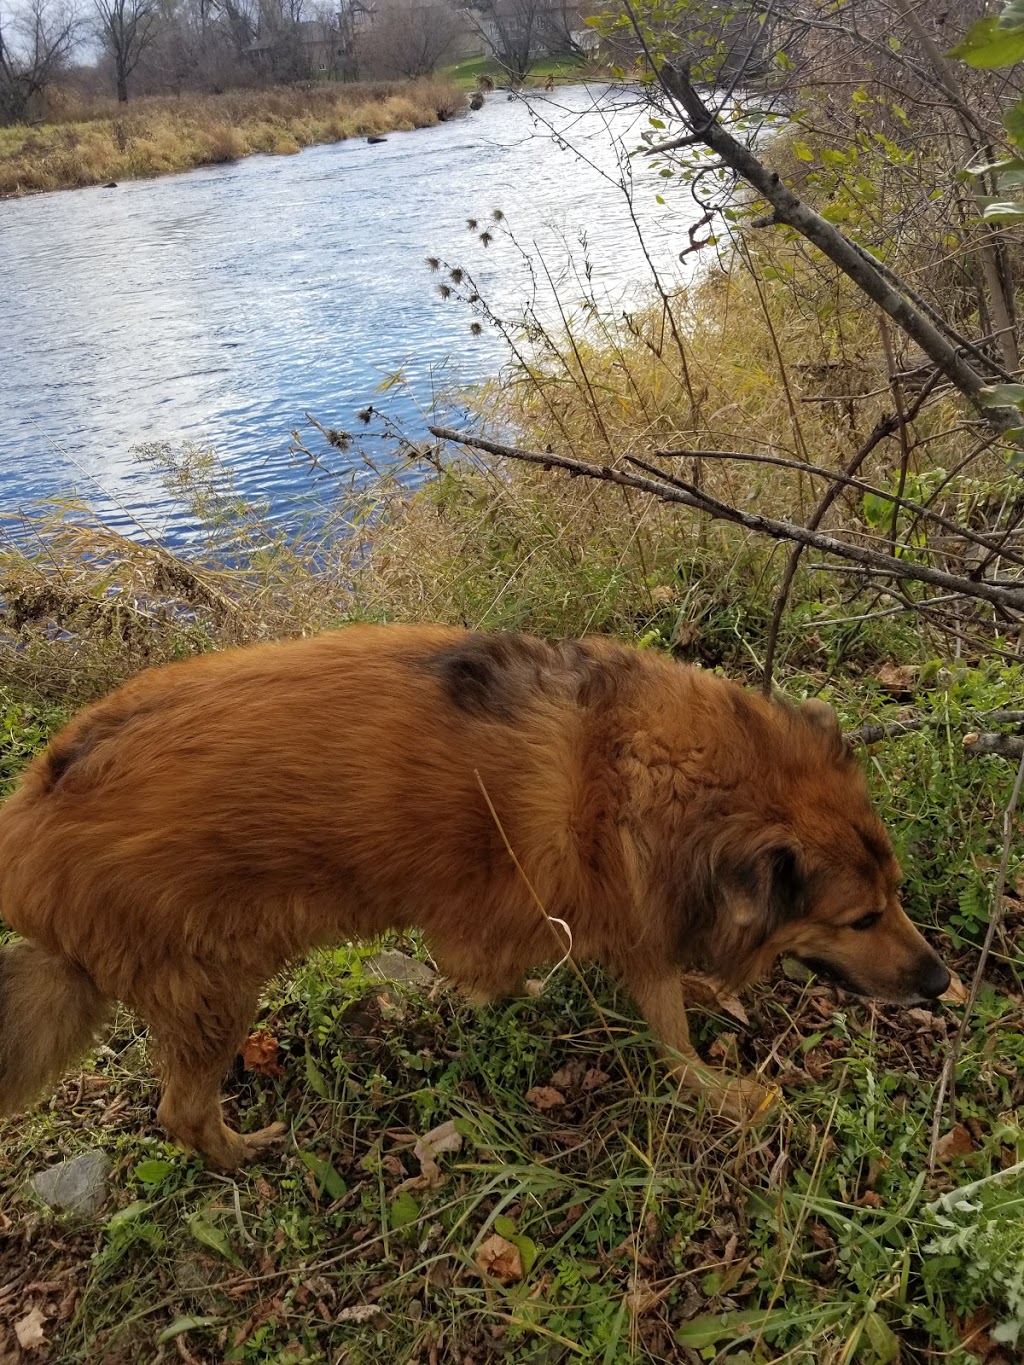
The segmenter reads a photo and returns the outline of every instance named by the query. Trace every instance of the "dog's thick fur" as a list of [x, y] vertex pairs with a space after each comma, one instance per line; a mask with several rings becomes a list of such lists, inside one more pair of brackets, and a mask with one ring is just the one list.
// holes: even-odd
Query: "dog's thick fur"
[[689, 1045], [680, 975], [695, 967], [737, 984], [763, 973], [783, 949], [827, 966], [860, 992], [906, 1001], [942, 993], [948, 974], [898, 906], [896, 861], [831, 711], [816, 702], [794, 710], [662, 657], [597, 639], [555, 646], [521, 635], [486, 635], [439, 627], [355, 626], [316, 638], [214, 654], [147, 672], [75, 718], [34, 762], [0, 813], [0, 913], [26, 940], [0, 953], [0, 1113], [15, 1111], [62, 1074], [88, 1047], [113, 1001], [125, 1001], [148, 1023], [164, 1072], [159, 1119], [176, 1138], [228, 1168], [279, 1136], [281, 1126], [242, 1136], [223, 1124], [219, 1085], [251, 1023], [262, 984], [314, 946], [418, 927], [443, 972], [481, 998], [515, 991], [525, 971], [559, 955], [558, 935], [536, 904], [571, 926], [574, 958], [599, 961], [623, 983], [674, 1056], [681, 1079], [735, 1117], [760, 1109], [767, 1093], [752, 1080], [730, 1079], [699, 1062]]

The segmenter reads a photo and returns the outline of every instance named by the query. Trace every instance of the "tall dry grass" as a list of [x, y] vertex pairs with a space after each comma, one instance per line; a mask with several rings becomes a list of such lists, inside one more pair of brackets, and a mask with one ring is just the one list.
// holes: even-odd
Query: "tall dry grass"
[[292, 154], [309, 145], [429, 126], [460, 113], [465, 104], [465, 94], [445, 81], [428, 79], [401, 83], [366, 83], [240, 91], [222, 94], [145, 98], [120, 107], [110, 99], [87, 104], [68, 98], [61, 123], [0, 128], [0, 196], [75, 187], [178, 172], [199, 166], [231, 161], [253, 153]]

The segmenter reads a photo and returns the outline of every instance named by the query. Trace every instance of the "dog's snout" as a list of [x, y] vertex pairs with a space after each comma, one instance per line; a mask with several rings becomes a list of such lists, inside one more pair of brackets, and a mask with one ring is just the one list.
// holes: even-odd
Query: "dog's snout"
[[949, 972], [940, 959], [934, 957], [924, 963], [918, 973], [917, 980], [918, 988], [922, 996], [929, 999], [935, 999], [943, 995], [949, 987], [951, 978]]

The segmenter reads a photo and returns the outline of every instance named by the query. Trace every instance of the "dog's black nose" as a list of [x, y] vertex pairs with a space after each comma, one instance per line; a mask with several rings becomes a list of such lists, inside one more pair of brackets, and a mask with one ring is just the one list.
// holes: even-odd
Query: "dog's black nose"
[[922, 996], [929, 999], [935, 999], [944, 994], [950, 985], [950, 974], [942, 962], [936, 958], [925, 965], [920, 972], [918, 978], [918, 988]]

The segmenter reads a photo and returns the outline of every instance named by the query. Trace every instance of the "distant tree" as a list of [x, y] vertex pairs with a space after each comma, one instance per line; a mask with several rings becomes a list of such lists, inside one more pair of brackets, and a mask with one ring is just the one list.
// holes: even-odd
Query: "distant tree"
[[463, 0], [472, 21], [494, 59], [503, 69], [512, 85], [522, 84], [529, 72], [533, 60], [542, 55], [563, 54], [580, 51], [571, 36], [575, 16], [578, 23], [578, 7], [567, 0]]
[[0, 12], [0, 125], [24, 122], [36, 100], [65, 69], [80, 29], [80, 18], [70, 6], [54, 0], [29, 0], [12, 19]]
[[128, 101], [128, 81], [145, 49], [155, 40], [160, 12], [158, 0], [94, 0], [97, 35], [113, 62], [118, 100], [123, 103]]
[[372, 27], [360, 36], [357, 46], [357, 58], [360, 72], [377, 77], [397, 76], [415, 78], [432, 74], [440, 64], [453, 55], [460, 38], [466, 30], [468, 20], [448, 3], [427, 4], [414, 7], [391, 0], [376, 7]]

